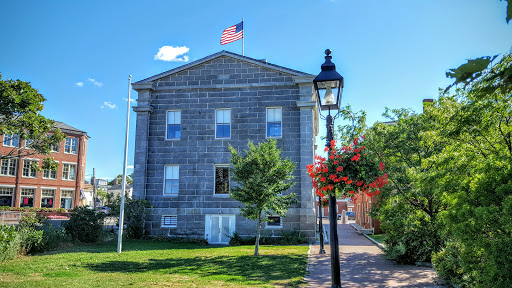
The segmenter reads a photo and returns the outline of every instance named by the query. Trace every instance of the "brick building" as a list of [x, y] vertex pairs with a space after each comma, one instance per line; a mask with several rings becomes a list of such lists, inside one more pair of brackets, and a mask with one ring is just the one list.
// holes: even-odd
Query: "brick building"
[[[354, 204], [350, 203], [348, 199], [337, 199], [337, 209], [336, 214], [338, 215], [342, 213], [343, 211], [350, 212], [348, 211], [352, 212], [354, 207]], [[325, 217], [329, 217], [329, 206], [327, 206], [322, 208], [322, 216]], [[318, 197], [316, 197], [317, 201], [316, 202], [317, 208], [318, 206]]]
[[234, 231], [243, 236], [255, 235], [257, 223], [240, 215], [240, 203], [229, 196], [230, 179], [229, 175], [230, 155], [228, 144], [240, 151], [247, 149], [248, 140], [258, 143], [269, 138], [276, 139], [278, 148], [283, 151], [282, 157], [290, 159], [296, 163], [294, 174], [296, 184], [283, 194], [295, 192], [299, 203], [290, 208], [286, 217], [271, 216], [268, 223], [264, 225], [262, 235], [280, 236], [283, 231], [297, 230], [311, 241], [315, 240], [315, 200], [306, 165], [313, 163], [314, 139], [318, 130], [318, 113], [313, 92], [312, 75], [226, 51], [222, 51], [191, 63], [151, 77], [133, 84], [133, 88], [138, 92], [137, 106], [133, 108], [137, 115], [134, 178], [134, 197], [148, 199], [154, 207], [151, 220], [148, 226], [151, 234], [205, 238], [211, 243], [227, 243]]
[[[81, 191], [84, 185], [84, 181], [88, 138], [87, 133], [60, 122], [55, 122], [57, 127], [66, 135], [66, 139], [57, 147], [52, 147], [51, 155], [34, 155], [19, 159], [15, 158], [1, 160], [0, 167], [0, 206], [63, 208], [68, 209], [81, 205]], [[19, 145], [26, 145], [25, 141], [9, 135], [0, 135], [0, 155], [6, 155], [15, 147]], [[41, 167], [42, 159], [52, 156], [58, 164], [58, 171], [44, 170], [40, 172], [31, 168], [31, 163], [38, 162]]]

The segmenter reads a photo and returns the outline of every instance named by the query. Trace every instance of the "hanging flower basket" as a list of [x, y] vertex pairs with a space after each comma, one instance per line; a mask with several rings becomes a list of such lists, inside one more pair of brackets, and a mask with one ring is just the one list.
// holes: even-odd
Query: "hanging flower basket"
[[360, 191], [371, 197], [380, 193], [380, 189], [388, 183], [387, 174], [384, 173], [385, 164], [377, 161], [370, 151], [367, 151], [364, 145], [364, 136], [354, 139], [352, 143], [348, 146], [337, 147], [335, 140], [331, 141], [330, 147], [326, 147], [325, 151], [330, 153], [327, 158], [315, 155], [315, 163], [307, 166], [309, 176], [311, 177], [313, 186], [317, 194], [321, 197], [334, 195], [349, 198], [353, 201], [356, 194]]

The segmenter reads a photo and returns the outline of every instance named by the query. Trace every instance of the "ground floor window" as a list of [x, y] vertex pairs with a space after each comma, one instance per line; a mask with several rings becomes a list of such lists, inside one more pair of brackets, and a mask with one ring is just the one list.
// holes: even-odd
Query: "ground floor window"
[[71, 209], [72, 205], [72, 203], [73, 191], [62, 191], [61, 189], [61, 203], [60, 208], [63, 208], [67, 210]]
[[41, 203], [41, 207], [46, 208], [53, 208], [54, 206], [54, 200], [55, 190], [51, 189], [43, 189], [42, 192]]
[[269, 216], [268, 218], [267, 216], [268, 222], [266, 223], [266, 227], [269, 228], [278, 228], [282, 227], [282, 220], [280, 216]]
[[0, 187], [0, 206], [12, 206], [12, 199], [14, 188], [12, 187]]
[[223, 165], [216, 165], [215, 168], [215, 194], [223, 194], [225, 195], [229, 194], [229, 166], [225, 164], [221, 164]]
[[162, 215], [162, 219], [161, 226], [163, 228], [173, 228], [177, 227], [177, 215]]
[[35, 188], [21, 188], [21, 194], [20, 203], [20, 207], [32, 207], [34, 206], [34, 202]]

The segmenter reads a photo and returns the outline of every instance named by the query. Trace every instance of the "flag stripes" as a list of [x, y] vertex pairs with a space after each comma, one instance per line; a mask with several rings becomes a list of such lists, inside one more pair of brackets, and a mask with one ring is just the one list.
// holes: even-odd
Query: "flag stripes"
[[223, 45], [236, 41], [243, 38], [243, 32], [244, 34], [243, 27], [243, 22], [241, 22], [237, 24], [227, 28], [223, 32], [221, 37], [220, 44]]

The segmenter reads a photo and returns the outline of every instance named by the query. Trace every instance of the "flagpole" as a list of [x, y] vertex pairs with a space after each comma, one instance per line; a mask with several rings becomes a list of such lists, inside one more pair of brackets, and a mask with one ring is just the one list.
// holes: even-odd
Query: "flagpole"
[[242, 38], [243, 41], [242, 44], [243, 42], [242, 47], [242, 54], [244, 57], [244, 47], [245, 31], [245, 27], [244, 18], [242, 18], [242, 22], [243, 32], [244, 34]]
[[125, 139], [124, 164], [123, 168], [122, 187], [121, 197], [120, 212], [119, 222], [118, 239], [117, 253], [121, 253], [122, 249], [122, 238], [124, 226], [124, 215], [125, 197], [126, 185], [127, 161], [129, 130], [129, 121], [130, 107], [131, 103], [130, 102], [131, 80], [132, 76], [129, 75], [128, 95], [127, 106], [126, 129]]

